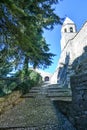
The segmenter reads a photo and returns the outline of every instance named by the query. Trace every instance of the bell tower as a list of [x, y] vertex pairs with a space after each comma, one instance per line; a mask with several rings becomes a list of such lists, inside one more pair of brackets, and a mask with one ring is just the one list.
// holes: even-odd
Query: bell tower
[[67, 44], [68, 40], [72, 39], [76, 34], [76, 27], [73, 21], [67, 17], [66, 18], [62, 26], [61, 31], [61, 52], [63, 50], [66, 45]]

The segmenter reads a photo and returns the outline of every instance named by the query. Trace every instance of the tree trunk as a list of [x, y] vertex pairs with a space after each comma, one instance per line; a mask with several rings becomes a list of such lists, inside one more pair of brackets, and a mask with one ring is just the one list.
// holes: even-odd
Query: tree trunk
[[28, 63], [29, 59], [28, 56], [25, 56], [24, 67], [25, 76], [24, 76], [26, 80], [28, 77]]

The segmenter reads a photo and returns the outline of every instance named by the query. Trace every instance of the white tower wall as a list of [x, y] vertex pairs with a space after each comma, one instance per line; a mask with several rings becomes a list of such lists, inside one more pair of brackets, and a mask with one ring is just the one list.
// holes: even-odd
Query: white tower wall
[[76, 27], [73, 21], [71, 20], [67, 17], [64, 22], [61, 30], [61, 52], [63, 50], [69, 40], [71, 40], [76, 34]]

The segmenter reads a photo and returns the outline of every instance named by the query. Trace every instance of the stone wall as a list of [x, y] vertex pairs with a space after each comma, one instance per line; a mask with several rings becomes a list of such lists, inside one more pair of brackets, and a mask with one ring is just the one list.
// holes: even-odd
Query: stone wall
[[87, 130], [87, 73], [85, 74], [81, 74], [72, 76], [70, 82], [71, 82], [72, 96], [72, 101], [54, 101], [54, 104], [56, 107], [57, 108], [65, 115], [77, 130]]
[[77, 129], [78, 130], [87, 130], [87, 74], [82, 74], [75, 76], [71, 77], [71, 82], [72, 96], [72, 104], [73, 114], [74, 124]]
[[68, 119], [73, 125], [74, 127], [75, 122], [74, 124], [73, 112], [72, 105], [72, 101], [56, 101], [58, 100], [54, 101], [54, 105], [56, 109], [57, 109], [67, 117]]

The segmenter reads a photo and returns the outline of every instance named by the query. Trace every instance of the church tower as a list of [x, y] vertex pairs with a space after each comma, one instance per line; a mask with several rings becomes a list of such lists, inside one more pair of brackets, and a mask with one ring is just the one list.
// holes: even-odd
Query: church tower
[[67, 17], [66, 18], [62, 26], [61, 33], [61, 52], [63, 50], [66, 45], [68, 41], [69, 40], [73, 38], [76, 34], [76, 27], [73, 21]]

